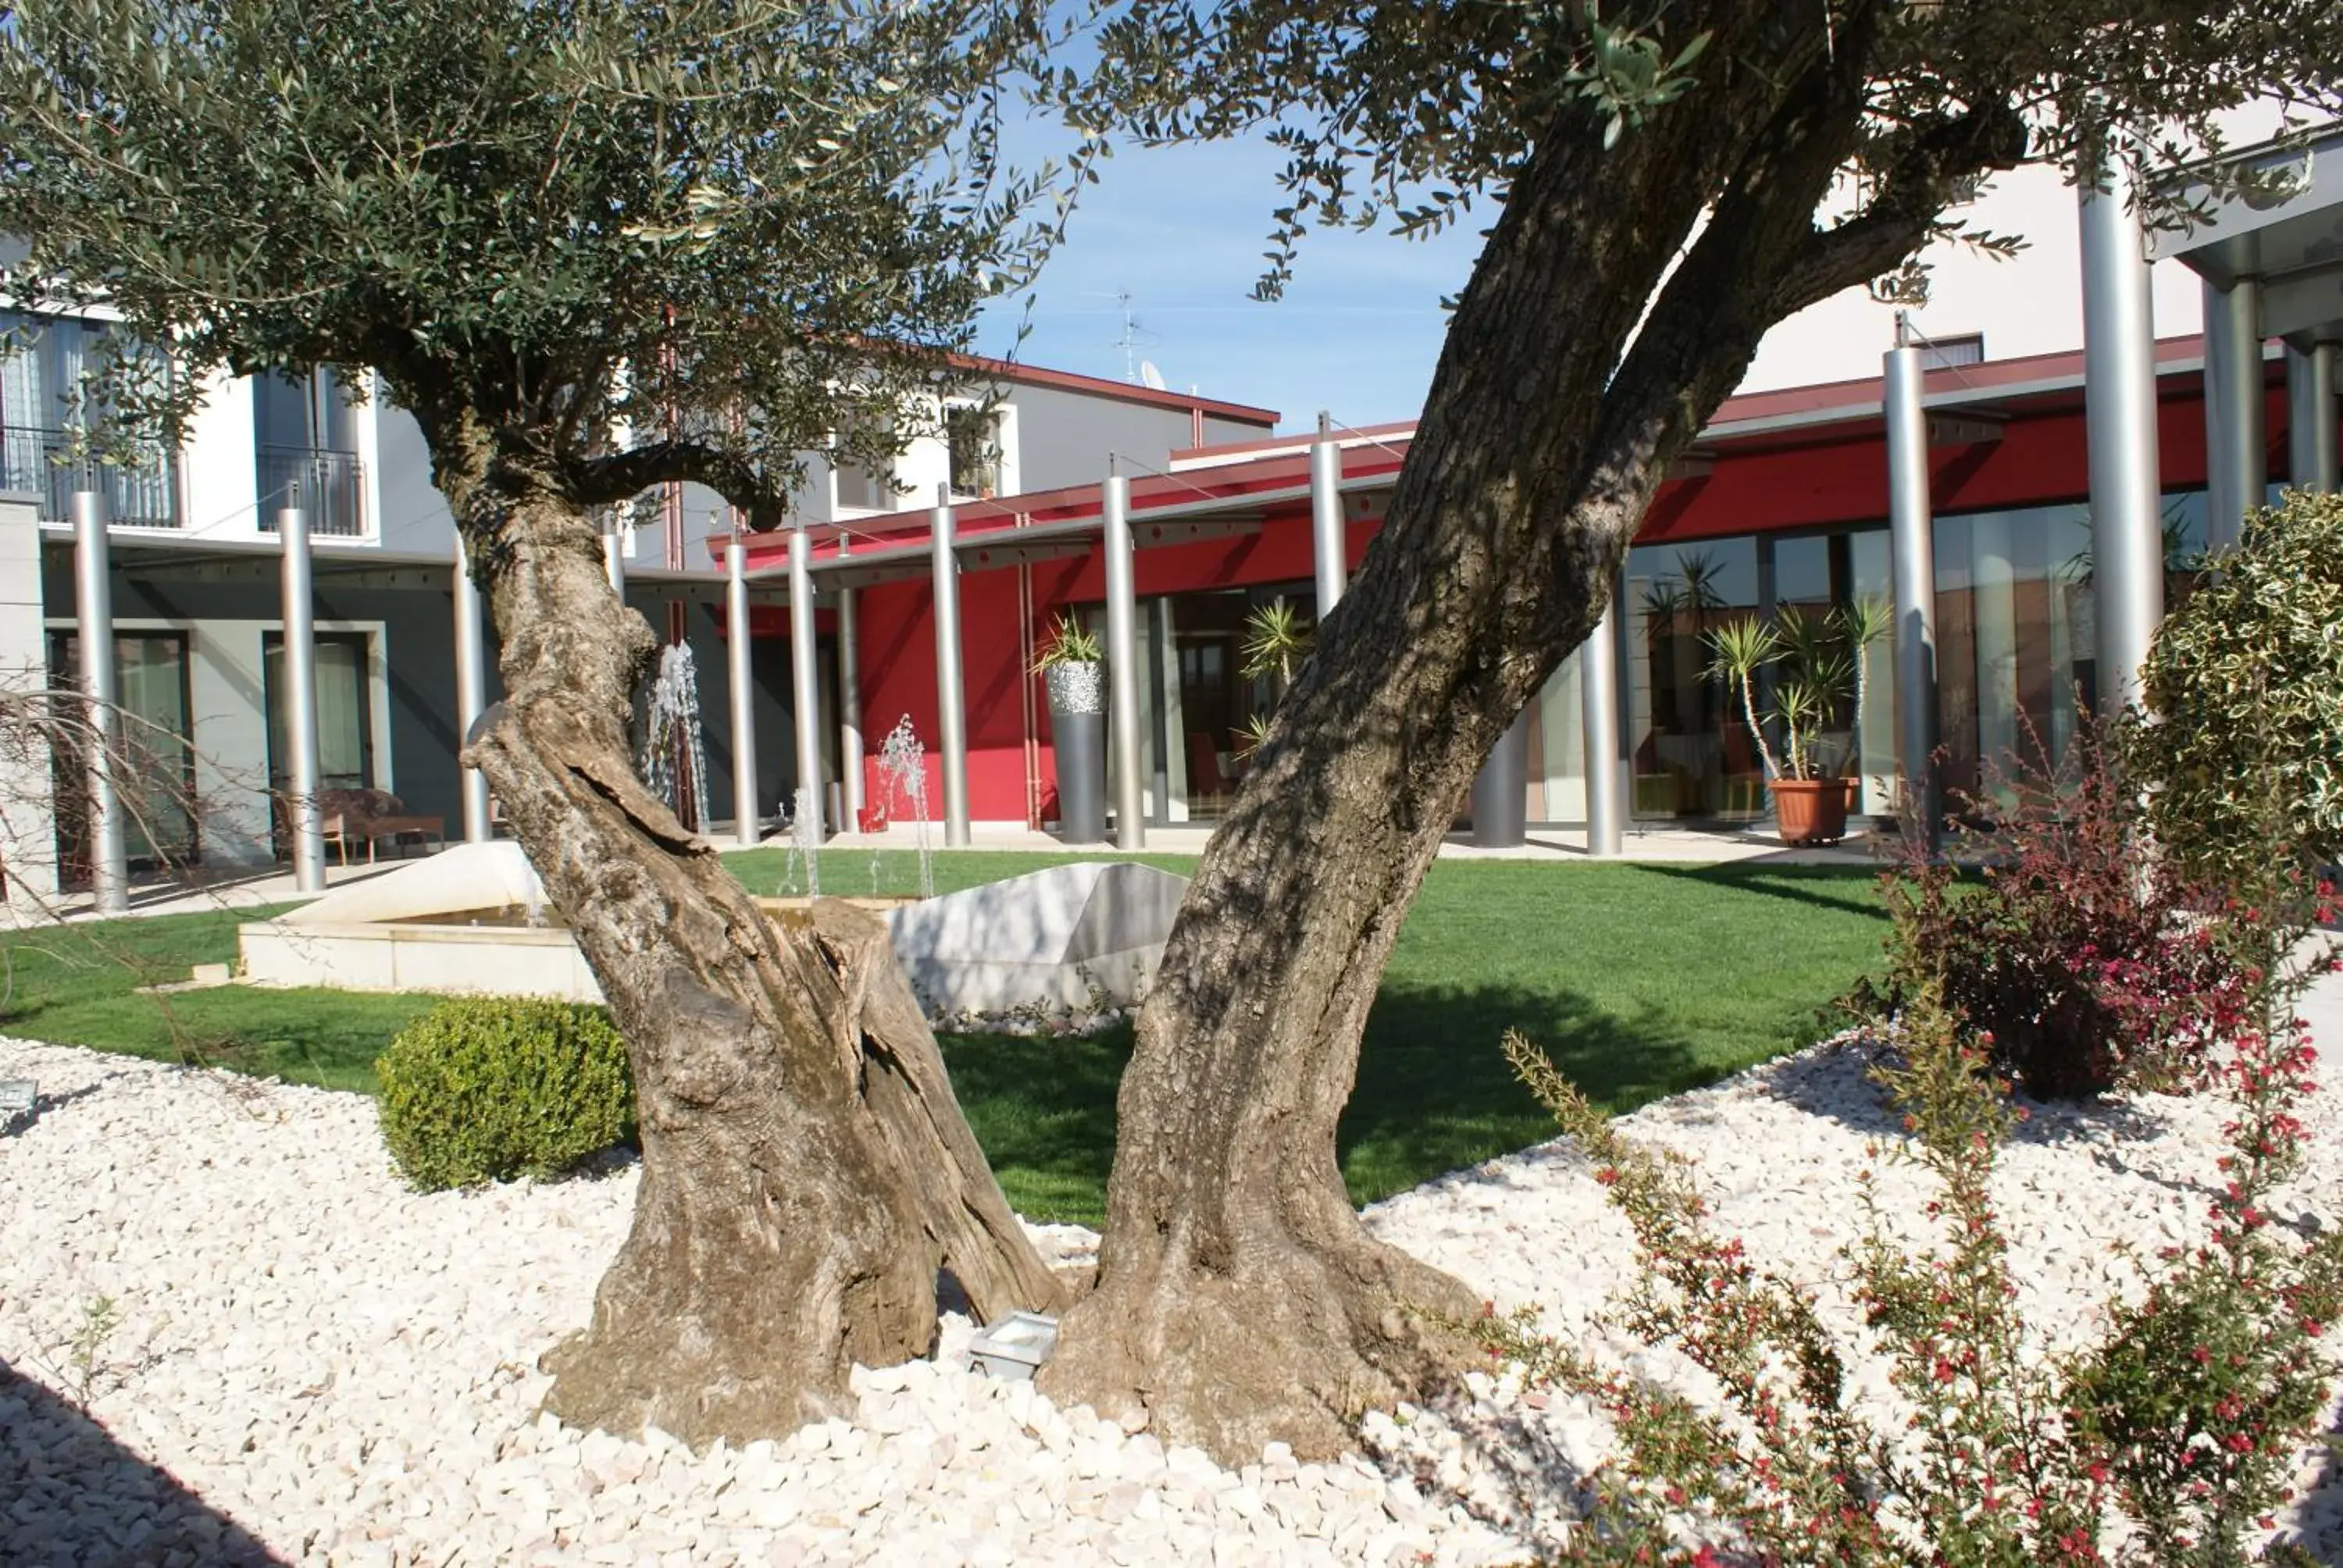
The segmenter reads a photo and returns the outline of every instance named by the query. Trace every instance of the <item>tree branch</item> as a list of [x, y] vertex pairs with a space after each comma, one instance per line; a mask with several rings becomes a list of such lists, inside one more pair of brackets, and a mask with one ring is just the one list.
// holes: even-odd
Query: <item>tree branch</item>
[[689, 481], [703, 484], [742, 510], [750, 532], [779, 529], [786, 521], [787, 494], [774, 484], [761, 466], [736, 453], [698, 441], [673, 438], [651, 442], [598, 457], [574, 459], [563, 466], [565, 481], [574, 499], [582, 506], [605, 505], [625, 500], [658, 484]]

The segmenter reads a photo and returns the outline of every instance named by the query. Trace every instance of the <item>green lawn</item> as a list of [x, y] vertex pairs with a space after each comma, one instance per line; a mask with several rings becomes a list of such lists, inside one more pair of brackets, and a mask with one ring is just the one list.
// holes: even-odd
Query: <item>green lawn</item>
[[[1353, 1197], [1364, 1202], [1546, 1135], [1546, 1121], [1511, 1079], [1496, 1046], [1506, 1028], [1522, 1028], [1602, 1103], [1621, 1111], [1815, 1039], [1817, 1011], [1875, 959], [1883, 919], [1868, 871], [1860, 869], [1436, 862], [1402, 936], [1367, 1027], [1357, 1089], [1342, 1129], [1342, 1165]], [[136, 987], [233, 957], [235, 924], [253, 914], [207, 913], [12, 933], [0, 940], [11, 971], [0, 1030], [168, 1060], [197, 1060], [336, 1088], [371, 1090], [371, 1058], [429, 999], [230, 988], [154, 997]], [[961, 1100], [1013, 1202], [1030, 1217], [1098, 1222], [1111, 1150], [1116, 1081], [1130, 1046], [1127, 1028], [1087, 1040], [949, 1037], [942, 1043]], [[933, 864], [938, 890], [952, 890], [1080, 856], [940, 851]], [[782, 851], [760, 850], [727, 859], [756, 890], [803, 890]], [[823, 859], [824, 892], [870, 892], [870, 855], [833, 852]], [[917, 881], [914, 856], [891, 850], [878, 858], [879, 890], [908, 891]], [[1156, 856], [1150, 862], [1182, 870], [1182, 857]]]

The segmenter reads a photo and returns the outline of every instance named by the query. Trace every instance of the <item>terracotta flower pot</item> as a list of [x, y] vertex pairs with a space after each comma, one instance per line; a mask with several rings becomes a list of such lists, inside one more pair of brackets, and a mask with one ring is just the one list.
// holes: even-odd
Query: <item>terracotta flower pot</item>
[[1785, 844], [1805, 846], [1836, 843], [1845, 837], [1848, 813], [1855, 794], [1855, 780], [1841, 779], [1777, 779], [1767, 781], [1775, 799], [1780, 835]]

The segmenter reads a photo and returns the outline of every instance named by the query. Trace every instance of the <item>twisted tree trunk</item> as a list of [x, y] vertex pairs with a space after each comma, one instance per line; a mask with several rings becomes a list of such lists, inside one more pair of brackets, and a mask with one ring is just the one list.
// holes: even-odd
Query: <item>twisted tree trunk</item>
[[653, 1423], [691, 1442], [771, 1435], [850, 1407], [849, 1366], [895, 1362], [928, 1352], [935, 1335], [938, 1269], [950, 1269], [981, 1312], [1055, 1307], [1059, 1287], [1016, 1221], [960, 1115], [931, 1036], [900, 978], [879, 922], [843, 905], [820, 905], [804, 925], [776, 925], [754, 904], [705, 839], [687, 831], [635, 776], [627, 739], [633, 682], [653, 647], [649, 627], [610, 592], [594, 526], [555, 486], [495, 456], [434, 452], [483, 578], [500, 637], [505, 698], [467, 743], [598, 978], [630, 1050], [641, 1133], [643, 1173], [630, 1234], [599, 1286], [590, 1327], [546, 1359], [557, 1378], [547, 1404], [568, 1421], [631, 1432]]
[[[1382, 532], [1276, 718], [1271, 737], [1202, 861], [1173, 931], [1120, 1092], [1119, 1140], [1097, 1290], [1071, 1310], [1044, 1388], [1121, 1414], [1143, 1410], [1159, 1432], [1237, 1463], [1276, 1438], [1312, 1456], [1346, 1447], [1357, 1411], [1433, 1387], [1461, 1352], [1436, 1323], [1480, 1309], [1470, 1288], [1367, 1236], [1347, 1198], [1335, 1158], [1337, 1121], [1353, 1084], [1361, 1030], [1403, 918], [1483, 759], [1530, 697], [1596, 623], [1624, 548], [1666, 468], [1742, 375], [1765, 329], [1804, 305], [1884, 270], [1923, 238], [1935, 209], [1888, 210], [1852, 232], [1819, 235], [1812, 218], [1855, 136], [1861, 39], [1845, 37], [1835, 64], [1816, 41], [1776, 75], [1734, 71], [1604, 153], [1593, 131], [1541, 143], [1522, 168], [1457, 310]], [[1765, 8], [1718, 6], [1713, 60], [1748, 55]], [[1705, 230], [1668, 272], [1719, 187]]]

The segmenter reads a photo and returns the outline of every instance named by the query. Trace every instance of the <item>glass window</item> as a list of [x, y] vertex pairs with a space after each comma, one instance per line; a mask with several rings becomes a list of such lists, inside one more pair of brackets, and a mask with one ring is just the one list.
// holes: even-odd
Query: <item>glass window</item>
[[1646, 546], [1629, 552], [1626, 628], [1631, 700], [1629, 725], [1633, 811], [1641, 818], [1717, 817], [1746, 819], [1763, 814], [1766, 805], [1762, 764], [1738, 714], [1728, 714], [1723, 688], [1707, 678], [1707, 634], [1728, 620], [1760, 608], [1757, 539], [1745, 537], [1694, 544]]
[[1001, 455], [1001, 421], [996, 410], [972, 407], [954, 407], [946, 408], [945, 421], [950, 466], [949, 482], [954, 495], [972, 498], [990, 498], [999, 492]]
[[[161, 357], [118, 336], [110, 323], [0, 310], [0, 487], [42, 496], [45, 518], [59, 521], [69, 516], [69, 498], [88, 470], [74, 459], [87, 447], [84, 432], [106, 431], [114, 416], [96, 378], [117, 355], [162, 377], [168, 369]], [[94, 478], [115, 521], [136, 526], [168, 527], [176, 525], [176, 487], [166, 453], [134, 451], [96, 466]]]
[[[374, 787], [367, 638], [364, 633], [317, 633], [315, 638], [315, 682], [318, 725], [319, 789], [367, 789]], [[266, 695], [271, 789], [280, 794], [290, 788], [291, 764], [281, 633], [269, 632], [264, 636], [264, 682]]]

